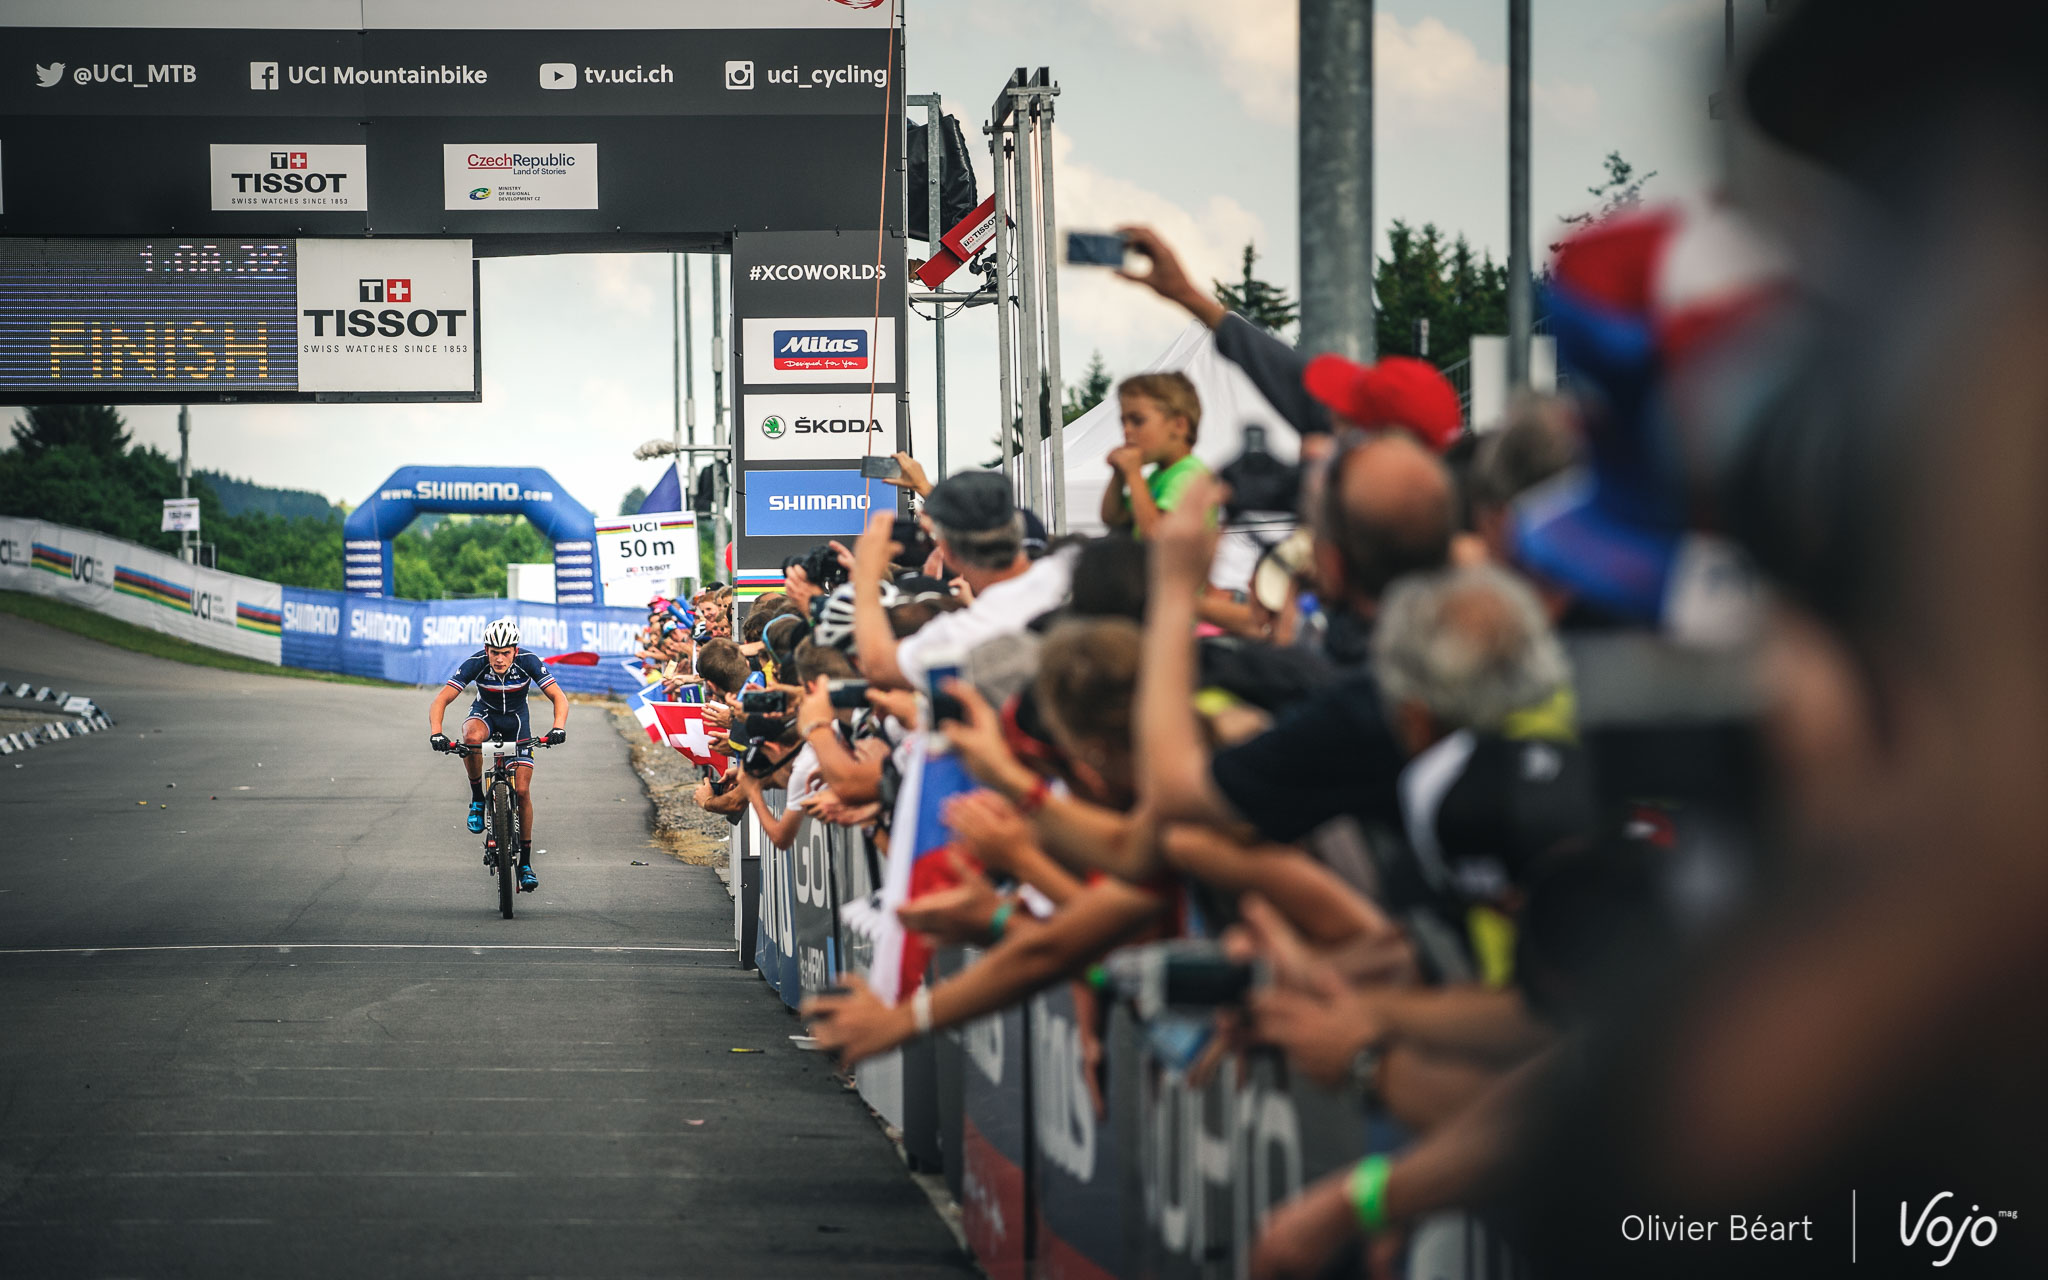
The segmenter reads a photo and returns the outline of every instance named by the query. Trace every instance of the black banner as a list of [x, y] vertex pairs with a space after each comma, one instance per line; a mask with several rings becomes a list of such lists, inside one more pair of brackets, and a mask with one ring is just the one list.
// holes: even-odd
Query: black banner
[[[872, 224], [896, 130], [883, 129], [889, 33], [883, 30], [372, 31], [14, 28], [0, 45], [0, 159], [6, 168], [0, 235], [320, 235], [613, 237], [624, 235], [721, 238], [735, 230]], [[361, 206], [222, 209], [208, 154], [216, 146], [367, 147]], [[469, 203], [443, 167], [449, 149], [587, 147], [597, 195], [583, 205]], [[886, 221], [900, 226], [899, 190], [889, 182]]]

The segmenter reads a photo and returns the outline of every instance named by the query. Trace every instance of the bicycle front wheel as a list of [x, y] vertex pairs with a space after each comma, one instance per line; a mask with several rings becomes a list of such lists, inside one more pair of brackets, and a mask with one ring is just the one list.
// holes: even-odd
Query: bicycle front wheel
[[491, 815], [491, 828], [497, 843], [497, 863], [500, 911], [503, 918], [513, 919], [516, 870], [519, 846], [511, 787], [501, 782], [493, 785], [490, 795]]

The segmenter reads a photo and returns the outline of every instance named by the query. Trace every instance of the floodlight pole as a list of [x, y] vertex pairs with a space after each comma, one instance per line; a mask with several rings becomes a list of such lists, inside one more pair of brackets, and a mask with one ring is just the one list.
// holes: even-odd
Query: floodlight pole
[[1506, 376], [1510, 391], [1528, 387], [1533, 312], [1530, 231], [1530, 0], [1509, 0], [1509, 233], [1507, 299], [1508, 332]]
[[[190, 418], [188, 405], [180, 405], [178, 420], [178, 430], [180, 441], [179, 476], [181, 499], [190, 499], [189, 475], [189, 434]], [[193, 544], [193, 532], [189, 529], [182, 529], [180, 533], [180, 559], [188, 563], [196, 563]]]
[[726, 348], [724, 306], [723, 255], [712, 256], [711, 300], [712, 318], [711, 364], [713, 383], [713, 445], [726, 453], [726, 465], [715, 454], [712, 461], [713, 497], [714, 567], [721, 578], [727, 571], [722, 562], [725, 546], [728, 541], [726, 512], [728, 503], [727, 476], [731, 454], [727, 428], [725, 390], [725, 364]]
[[1308, 354], [1335, 352], [1356, 360], [1371, 361], [1375, 356], [1373, 176], [1373, 0], [1299, 0], [1298, 155], [1298, 207], [1300, 251], [1300, 348]]

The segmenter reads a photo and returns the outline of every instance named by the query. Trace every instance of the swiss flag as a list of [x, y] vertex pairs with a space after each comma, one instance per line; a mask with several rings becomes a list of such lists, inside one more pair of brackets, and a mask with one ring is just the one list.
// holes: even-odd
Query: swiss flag
[[309, 168], [308, 153], [301, 151], [294, 151], [289, 154], [289, 167], [297, 171]]
[[714, 749], [700, 704], [652, 703], [662, 739], [694, 763], [711, 767], [722, 776], [732, 758]]
[[385, 300], [389, 302], [410, 302], [410, 279], [387, 279], [386, 283]]

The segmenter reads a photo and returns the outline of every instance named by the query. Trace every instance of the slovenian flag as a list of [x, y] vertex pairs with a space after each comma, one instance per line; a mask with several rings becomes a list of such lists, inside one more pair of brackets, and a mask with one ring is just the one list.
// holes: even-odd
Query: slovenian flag
[[895, 913], [898, 907], [926, 893], [955, 886], [959, 880], [944, 852], [953, 835], [941, 816], [948, 800], [975, 790], [978, 785], [942, 738], [923, 732], [913, 737], [891, 826], [890, 853], [876, 929], [873, 960], [867, 981], [879, 998], [890, 1005], [914, 992], [922, 981], [933, 948], [922, 936], [904, 929]]

